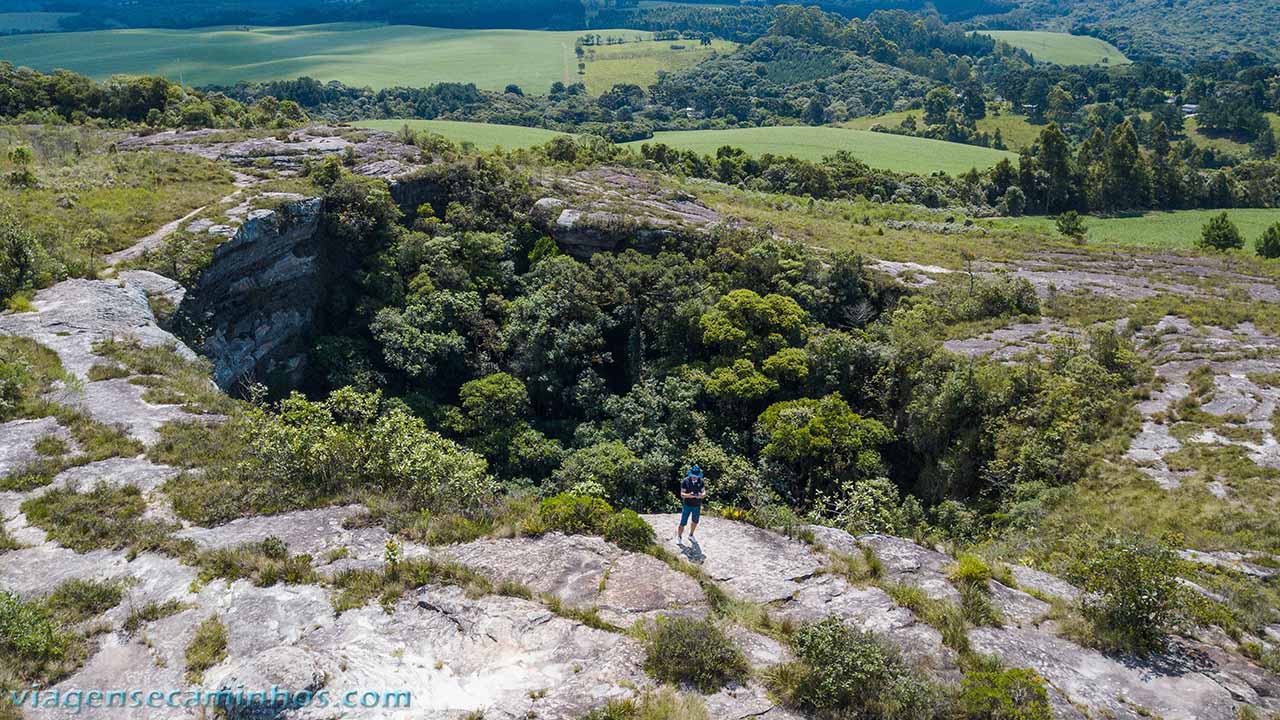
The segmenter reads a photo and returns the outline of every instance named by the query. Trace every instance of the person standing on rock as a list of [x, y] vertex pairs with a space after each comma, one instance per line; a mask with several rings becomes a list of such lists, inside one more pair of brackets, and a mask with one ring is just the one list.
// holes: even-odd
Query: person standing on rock
[[683, 544], [683, 534], [686, 526], [692, 518], [689, 534], [689, 538], [693, 542], [700, 517], [701, 505], [706, 496], [706, 492], [702, 469], [696, 464], [691, 467], [686, 476], [682, 481], [680, 494], [682, 502], [681, 518], [677, 533], [677, 544]]

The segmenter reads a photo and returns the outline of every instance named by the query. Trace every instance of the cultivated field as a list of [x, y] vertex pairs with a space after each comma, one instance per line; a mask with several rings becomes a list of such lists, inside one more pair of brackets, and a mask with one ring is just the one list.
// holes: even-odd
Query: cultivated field
[[[1084, 218], [1088, 229], [1086, 240], [1091, 244], [1139, 246], [1166, 249], [1191, 249], [1200, 237], [1202, 227], [1220, 210], [1186, 210], [1170, 212], [1153, 212], [1142, 216], [1115, 218]], [[1252, 242], [1270, 226], [1280, 222], [1280, 209], [1233, 209], [1226, 212], [1239, 228], [1246, 242], [1245, 252], [1253, 254]], [[1049, 232], [1055, 232], [1055, 219], [1046, 217], [1028, 217], [1008, 220], [1016, 225]]]
[[645, 86], [655, 81], [659, 70], [690, 66], [713, 51], [732, 47], [725, 42], [708, 49], [685, 41], [686, 49], [672, 49], [672, 42], [633, 41], [650, 34], [629, 30], [596, 30], [592, 34], [628, 39], [628, 44], [596, 48], [597, 60], [588, 63], [585, 77], [579, 75], [573, 46], [582, 32], [553, 32], [510, 30], [465, 30], [355, 23], [336, 23], [310, 26], [181, 30], [139, 29], [0, 37], [0, 59], [46, 71], [64, 67], [102, 81], [114, 75], [159, 74], [192, 86], [231, 85], [238, 81], [264, 81], [304, 76], [376, 88], [396, 86], [420, 87], [438, 82], [471, 82], [485, 89], [501, 89], [512, 83], [534, 93], [544, 93], [553, 82], [586, 82], [597, 90], [610, 88], [614, 82], [634, 82]]
[[406, 119], [361, 121], [351, 124], [360, 127], [383, 131], [394, 132], [407, 125], [416, 130], [436, 133], [458, 143], [469, 143], [481, 150], [489, 150], [494, 148], [517, 149], [542, 145], [563, 133], [537, 128], [480, 123], [413, 119]]
[[717, 54], [729, 54], [738, 46], [730, 41], [714, 40], [710, 46], [703, 46], [697, 41], [681, 41], [629, 43], [618, 45], [587, 48], [585, 83], [592, 95], [607, 91], [616, 84], [629, 83], [645, 87], [655, 82], [659, 71], [672, 72], [691, 67]]
[[1037, 60], [1064, 65], [1125, 64], [1131, 62], [1121, 51], [1106, 41], [1091, 37], [1040, 31], [981, 31], [985, 34], [1027, 51]]
[[721, 130], [670, 132], [656, 132], [654, 139], [629, 144], [637, 147], [646, 142], [659, 142], [705, 154], [711, 154], [724, 145], [739, 147], [754, 155], [768, 153], [817, 160], [841, 150], [848, 151], [872, 167], [915, 173], [929, 173], [940, 171], [957, 174], [975, 167], [985, 170], [1006, 157], [1016, 162], [1017, 154], [979, 147], [933, 140], [833, 127], [787, 126]]

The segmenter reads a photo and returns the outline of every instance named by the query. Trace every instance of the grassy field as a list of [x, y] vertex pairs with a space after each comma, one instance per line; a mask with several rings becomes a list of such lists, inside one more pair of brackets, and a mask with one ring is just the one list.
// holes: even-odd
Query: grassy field
[[[140, 29], [0, 37], [0, 58], [43, 71], [65, 68], [102, 80], [114, 75], [159, 74], [192, 86], [311, 77], [376, 88], [399, 86], [419, 87], [438, 82], [472, 82], [485, 89], [501, 89], [512, 82], [533, 93], [544, 93], [553, 82], [586, 82], [599, 91], [617, 82], [653, 83], [658, 71], [691, 65], [711, 52], [732, 47], [724, 42], [706, 49], [687, 42], [685, 50], [672, 50], [671, 43], [649, 41], [596, 48], [597, 61], [587, 63], [586, 77], [579, 76], [573, 47], [581, 32], [550, 32], [511, 30], [464, 30], [354, 23], [339, 23], [310, 26], [182, 30]], [[628, 38], [650, 35], [631, 30], [597, 30], [592, 34]]]
[[[978, 121], [977, 126], [980, 131], [992, 134], [999, 129], [1006, 145], [1011, 150], [1017, 151], [1033, 143], [1038, 137], [1044, 126], [1033, 125], [1023, 116], [1002, 112], [1001, 116], [991, 115]], [[839, 126], [859, 130], [869, 130], [877, 124], [886, 127], [896, 127], [909, 115], [914, 115], [918, 123], [923, 123], [924, 110], [910, 110], [852, 119]]]
[[46, 12], [12, 12], [10, 13], [0, 13], [0, 32], [24, 32], [58, 30], [58, 20], [76, 13]]
[[[658, 132], [650, 143], [658, 142], [711, 155], [720, 147], [727, 145], [739, 147], [752, 154], [790, 155], [809, 160], [817, 160], [841, 150], [846, 150], [873, 167], [916, 173], [930, 173], [938, 171], [960, 174], [974, 167], [989, 168], [1005, 157], [1016, 160], [1016, 154], [978, 147], [932, 140], [841, 128], [798, 126], [673, 132]], [[638, 147], [642, 142], [629, 144]]]
[[374, 120], [357, 122], [352, 125], [376, 130], [394, 132], [407, 124], [415, 130], [432, 132], [459, 143], [469, 143], [481, 150], [490, 150], [497, 147], [508, 149], [526, 148], [544, 144], [561, 133], [543, 129], [481, 123], [411, 119], [407, 120]]
[[615, 84], [630, 83], [646, 87], [655, 82], [659, 71], [672, 72], [691, 67], [717, 54], [727, 54], [737, 48], [736, 43], [716, 39], [710, 46], [702, 46], [696, 41], [656, 42], [629, 43], [620, 45], [595, 47], [588, 49], [588, 54], [585, 81], [590, 93], [599, 94], [608, 90]]
[[1040, 31], [982, 31], [982, 33], [1003, 41], [1014, 47], [1024, 49], [1039, 61], [1064, 65], [1125, 64], [1130, 62], [1122, 52], [1106, 41], [1091, 37]]
[[[1189, 249], [1194, 247], [1203, 227], [1218, 210], [1187, 210], [1170, 212], [1153, 212], [1142, 216], [1117, 218], [1085, 218], [1088, 229], [1086, 240], [1089, 244], [1135, 246], [1169, 249]], [[1234, 209], [1228, 211], [1230, 218], [1239, 228], [1246, 242], [1245, 252], [1252, 253], [1252, 243], [1269, 226], [1280, 222], [1280, 209]], [[1006, 221], [1019, 226], [1051, 233], [1055, 231], [1055, 219], [1046, 217], [1026, 217]]]

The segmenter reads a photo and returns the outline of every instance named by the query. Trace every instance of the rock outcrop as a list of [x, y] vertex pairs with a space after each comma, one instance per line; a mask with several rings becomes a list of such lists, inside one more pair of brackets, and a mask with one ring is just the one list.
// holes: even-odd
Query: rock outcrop
[[530, 214], [535, 225], [552, 237], [567, 254], [579, 258], [588, 258], [597, 252], [618, 252], [629, 248], [648, 253], [657, 252], [672, 243], [679, 243], [704, 234], [712, 227], [725, 221], [721, 215], [686, 194], [661, 188], [655, 179], [616, 167], [584, 171], [546, 183], [547, 195], [536, 203]]

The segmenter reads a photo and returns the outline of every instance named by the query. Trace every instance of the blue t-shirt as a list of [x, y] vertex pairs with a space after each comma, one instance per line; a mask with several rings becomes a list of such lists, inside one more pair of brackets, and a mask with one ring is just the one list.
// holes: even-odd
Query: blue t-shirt
[[[701, 494], [705, 488], [705, 484], [702, 478], [691, 477], [687, 476], [681, 483], [681, 489], [683, 493]], [[682, 498], [683, 505], [692, 506], [700, 506], [702, 498]]]

